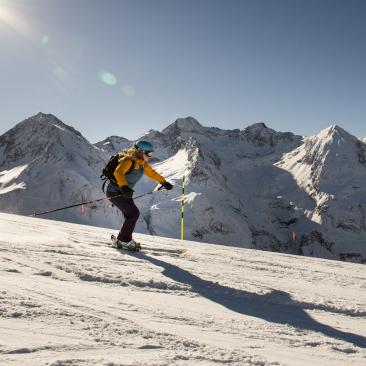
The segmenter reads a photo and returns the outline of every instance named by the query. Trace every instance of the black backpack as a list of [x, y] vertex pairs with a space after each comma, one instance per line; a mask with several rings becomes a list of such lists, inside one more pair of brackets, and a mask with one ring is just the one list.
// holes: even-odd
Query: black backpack
[[116, 169], [120, 162], [124, 159], [129, 159], [133, 162], [130, 168], [126, 174], [133, 170], [134, 166], [135, 165], [133, 160], [127, 156], [126, 155], [126, 150], [122, 150], [124, 151], [119, 152], [116, 154], [111, 156], [111, 157], [104, 168], [103, 167], [102, 173], [100, 177], [103, 181], [103, 185], [102, 186], [103, 192], [105, 192], [105, 185], [109, 179], [113, 184], [117, 185], [117, 182], [114, 173]]

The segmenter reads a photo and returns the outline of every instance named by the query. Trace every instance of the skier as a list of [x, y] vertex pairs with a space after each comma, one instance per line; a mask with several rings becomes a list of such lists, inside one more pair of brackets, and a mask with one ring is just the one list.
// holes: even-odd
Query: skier
[[171, 190], [174, 186], [168, 182], [148, 164], [154, 150], [152, 144], [144, 140], [139, 140], [134, 146], [127, 150], [124, 158], [120, 160], [114, 172], [115, 180], [117, 184], [109, 181], [106, 192], [108, 199], [117, 207], [121, 210], [125, 218], [117, 239], [117, 247], [125, 247], [136, 250], [140, 249], [140, 245], [132, 239], [132, 234], [139, 216], [139, 211], [132, 198], [134, 192], [133, 188], [137, 182], [141, 179], [142, 175], [144, 174], [161, 184], [166, 190]]

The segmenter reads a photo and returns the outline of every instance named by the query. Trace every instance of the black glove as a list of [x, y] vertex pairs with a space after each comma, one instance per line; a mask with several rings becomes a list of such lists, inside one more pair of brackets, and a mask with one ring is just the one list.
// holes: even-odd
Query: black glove
[[121, 193], [121, 197], [126, 198], [132, 198], [134, 191], [134, 190], [130, 188], [126, 185], [120, 188]]
[[163, 187], [167, 190], [171, 190], [173, 187], [174, 186], [170, 183], [166, 181], [162, 182], [164, 183], [161, 183]]

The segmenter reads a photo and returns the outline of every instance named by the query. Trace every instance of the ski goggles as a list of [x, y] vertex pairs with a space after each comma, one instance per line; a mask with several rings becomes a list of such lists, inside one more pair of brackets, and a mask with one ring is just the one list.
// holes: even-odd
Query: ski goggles
[[139, 148], [136, 149], [141, 153], [144, 154], [149, 157], [153, 156], [152, 155], [152, 152], [147, 152]]

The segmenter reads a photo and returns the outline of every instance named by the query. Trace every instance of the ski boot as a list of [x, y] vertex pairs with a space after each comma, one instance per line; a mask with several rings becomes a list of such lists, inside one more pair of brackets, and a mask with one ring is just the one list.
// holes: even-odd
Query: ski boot
[[142, 248], [141, 247], [140, 243], [135, 242], [132, 238], [132, 240], [128, 242], [124, 242], [119, 240], [113, 235], [111, 237], [112, 245], [118, 249], [123, 249], [131, 251], [138, 251]]

